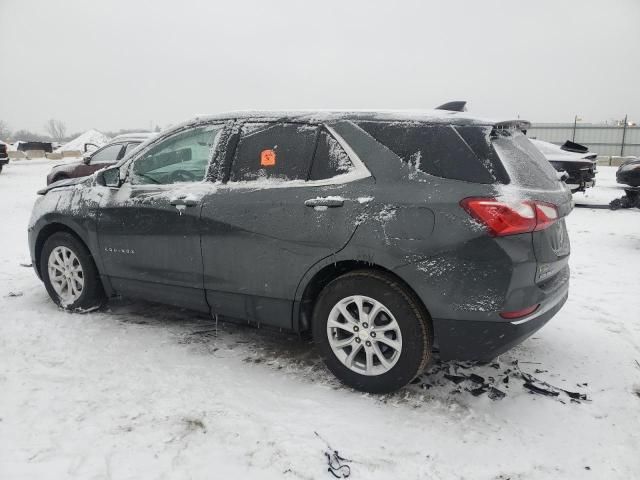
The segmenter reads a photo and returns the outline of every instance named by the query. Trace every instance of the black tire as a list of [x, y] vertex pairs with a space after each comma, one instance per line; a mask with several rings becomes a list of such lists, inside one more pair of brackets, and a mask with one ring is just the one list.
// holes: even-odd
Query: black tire
[[[343, 275], [335, 279], [324, 288], [318, 297], [314, 309], [312, 323], [314, 341], [328, 367], [341, 382], [358, 390], [373, 393], [386, 393], [398, 390], [409, 383], [426, 368], [431, 359], [433, 338], [431, 319], [412, 292], [390, 275], [372, 270], [358, 270]], [[329, 341], [327, 330], [330, 312], [337, 303], [353, 295], [362, 295], [382, 303], [391, 313], [399, 326], [402, 339], [402, 347], [395, 365], [384, 373], [373, 375], [365, 375], [352, 370], [343, 363], [334, 352]]]
[[[98, 308], [105, 303], [106, 298], [100, 278], [92, 256], [84, 244], [75, 236], [67, 232], [57, 232], [48, 237], [43, 246], [40, 257], [40, 272], [49, 296], [60, 307], [71, 311], [84, 312]], [[84, 284], [78, 298], [71, 303], [65, 303], [55, 290], [50, 279], [48, 263], [51, 252], [58, 247], [65, 247], [73, 252], [77, 258], [81, 267]]]

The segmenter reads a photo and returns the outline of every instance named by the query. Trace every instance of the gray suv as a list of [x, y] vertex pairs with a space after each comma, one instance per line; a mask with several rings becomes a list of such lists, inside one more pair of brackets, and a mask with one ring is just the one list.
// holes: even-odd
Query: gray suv
[[428, 365], [434, 350], [444, 359], [490, 360], [524, 340], [554, 316], [567, 299], [569, 243], [564, 218], [571, 210], [571, 193], [556, 178], [555, 170], [521, 132], [529, 124], [521, 121], [493, 122], [454, 112], [437, 111], [422, 114], [386, 113], [241, 113], [198, 118], [174, 128], [143, 144], [132, 156], [85, 179], [47, 187], [35, 205], [28, 233], [33, 264], [54, 303], [77, 312], [98, 307], [117, 294], [184, 307], [254, 324], [310, 333], [331, 371], [346, 384], [367, 392], [390, 392], [407, 384]]

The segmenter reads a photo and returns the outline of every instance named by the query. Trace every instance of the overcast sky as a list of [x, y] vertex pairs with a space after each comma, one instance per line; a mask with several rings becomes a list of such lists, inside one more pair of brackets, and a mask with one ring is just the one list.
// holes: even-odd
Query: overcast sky
[[44, 131], [44, 122], [52, 117], [65, 121], [69, 130], [136, 128], [172, 124], [197, 114], [242, 109], [374, 108], [431, 108], [449, 99], [468, 99], [471, 112], [493, 117], [519, 117], [538, 122], [572, 121], [574, 114], [593, 122], [628, 116], [640, 121], [640, 0], [465, 1], [237, 0], [220, 1], [172, 0], [137, 1], [133, 0], [0, 0], [0, 117], [14, 130], [22, 128]]

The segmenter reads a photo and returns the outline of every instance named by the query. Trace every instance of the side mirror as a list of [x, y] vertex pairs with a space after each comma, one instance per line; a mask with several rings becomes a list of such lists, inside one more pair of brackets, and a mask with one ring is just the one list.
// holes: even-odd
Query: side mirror
[[96, 182], [100, 185], [110, 187], [118, 188], [121, 184], [120, 177], [120, 171], [119, 167], [112, 167], [101, 171], [97, 173]]
[[85, 165], [89, 165], [91, 158], [91, 156], [89, 155], [85, 155], [82, 160]]

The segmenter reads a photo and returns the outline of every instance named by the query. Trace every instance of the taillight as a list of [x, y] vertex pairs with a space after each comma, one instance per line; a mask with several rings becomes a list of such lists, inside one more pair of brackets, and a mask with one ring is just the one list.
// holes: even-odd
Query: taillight
[[558, 218], [558, 212], [556, 206], [552, 204], [541, 202], [534, 202], [536, 210], [536, 223], [535, 231], [537, 231], [545, 229], [552, 225]]
[[500, 316], [506, 319], [515, 319], [523, 317], [528, 315], [536, 311], [540, 304], [537, 304], [532, 306], [515, 311], [501, 312]]
[[554, 205], [547, 203], [527, 200], [517, 201], [503, 201], [493, 198], [483, 198], [474, 197], [461, 200], [461, 206], [473, 217], [488, 228], [492, 236], [505, 236], [543, 230], [553, 224], [558, 218], [558, 211]]

